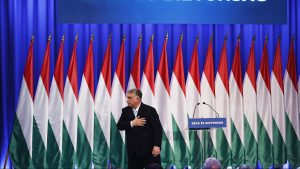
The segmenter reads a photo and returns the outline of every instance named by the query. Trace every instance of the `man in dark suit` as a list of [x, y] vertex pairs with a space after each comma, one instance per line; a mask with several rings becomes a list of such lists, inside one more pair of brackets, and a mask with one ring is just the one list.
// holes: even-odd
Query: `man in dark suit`
[[120, 118], [117, 124], [118, 130], [125, 130], [126, 140], [127, 144], [128, 166], [129, 169], [143, 169], [148, 165], [152, 163], [157, 163], [160, 165], [161, 162], [160, 157], [160, 151], [162, 136], [162, 127], [156, 110], [152, 107], [142, 103], [141, 101], [142, 97], [142, 92], [138, 89], [132, 89], [127, 92], [127, 100], [128, 106], [122, 109], [122, 113]]

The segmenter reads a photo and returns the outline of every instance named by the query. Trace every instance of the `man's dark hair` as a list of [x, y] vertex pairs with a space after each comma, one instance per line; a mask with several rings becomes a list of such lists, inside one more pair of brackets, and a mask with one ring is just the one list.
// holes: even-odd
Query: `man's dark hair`
[[141, 99], [142, 99], [142, 92], [138, 89], [131, 89], [126, 92], [128, 93], [133, 93]]
[[210, 169], [215, 167], [216, 168], [221, 169], [221, 165], [218, 159], [217, 159], [213, 157], [208, 157], [205, 161], [203, 165], [203, 169]]
[[162, 169], [161, 165], [160, 165], [156, 163], [149, 163], [151, 164], [147, 165], [145, 169]]

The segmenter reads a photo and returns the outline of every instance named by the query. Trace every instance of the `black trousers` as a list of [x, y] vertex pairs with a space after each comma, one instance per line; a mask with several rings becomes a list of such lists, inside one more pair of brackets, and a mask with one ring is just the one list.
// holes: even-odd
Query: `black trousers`
[[142, 169], [146, 168], [149, 164], [156, 163], [160, 165], [161, 163], [160, 156], [158, 156], [154, 157], [150, 155], [146, 156], [140, 156], [134, 153], [130, 155], [128, 155], [128, 169]]

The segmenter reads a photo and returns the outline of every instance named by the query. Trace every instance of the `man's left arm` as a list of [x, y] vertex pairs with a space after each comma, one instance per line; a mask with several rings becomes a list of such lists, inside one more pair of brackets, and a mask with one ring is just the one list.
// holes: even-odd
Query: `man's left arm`
[[154, 137], [154, 146], [161, 147], [162, 135], [162, 125], [161, 125], [157, 111], [156, 111], [154, 107], [151, 114], [151, 121], [152, 119], [151, 124], [153, 129]]
[[153, 150], [152, 148], [152, 153], [153, 157], [155, 157], [159, 155], [160, 154], [160, 150], [162, 138], [162, 128], [159, 118], [158, 114], [155, 109], [154, 107], [153, 110], [153, 111], [151, 115], [151, 121], [152, 119], [151, 123], [154, 135], [153, 142], [154, 140]]

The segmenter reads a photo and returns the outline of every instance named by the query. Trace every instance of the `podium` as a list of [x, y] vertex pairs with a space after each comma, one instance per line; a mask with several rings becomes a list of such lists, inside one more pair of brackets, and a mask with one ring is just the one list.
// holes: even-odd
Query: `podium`
[[204, 130], [214, 128], [221, 128], [226, 127], [226, 118], [221, 118], [217, 117], [219, 118], [189, 118], [188, 121], [188, 129], [191, 130]]
[[[213, 128], [221, 128], [226, 127], [226, 118], [222, 118], [219, 117], [215, 118], [189, 118], [188, 121], [188, 129], [191, 130], [201, 130], [206, 131], [207, 129], [209, 134], [209, 130]], [[205, 147], [207, 147], [205, 143], [205, 139], [202, 140], [203, 144], [202, 153], [202, 158], [203, 162], [204, 162], [206, 158], [205, 151]]]

